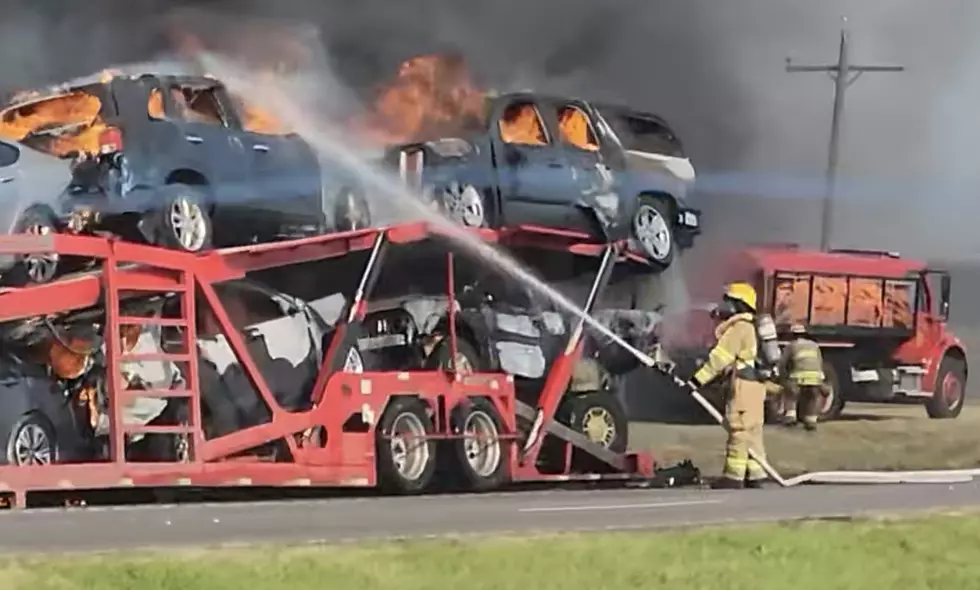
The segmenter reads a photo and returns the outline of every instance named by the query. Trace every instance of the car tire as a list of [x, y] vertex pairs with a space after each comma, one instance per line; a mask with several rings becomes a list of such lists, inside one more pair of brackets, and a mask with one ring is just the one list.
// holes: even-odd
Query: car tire
[[440, 187], [429, 187], [423, 192], [432, 205], [446, 217], [456, 223], [465, 227], [476, 228], [482, 228], [487, 227], [486, 205], [481, 191], [473, 184], [452, 181]]
[[363, 194], [353, 189], [345, 188], [338, 192], [332, 204], [334, 225], [334, 230], [338, 232], [353, 231], [367, 228], [371, 226], [371, 217], [369, 205]]
[[7, 465], [17, 466], [44, 465], [56, 464], [58, 457], [58, 450], [54, 433], [49, 421], [41, 414], [37, 412], [29, 412], [16, 421], [9, 431], [6, 444], [6, 452], [4, 458]]
[[200, 188], [177, 183], [167, 186], [162, 201], [164, 205], [155, 215], [157, 221], [154, 227], [154, 244], [171, 249], [189, 252], [202, 252], [211, 248], [213, 237], [212, 223], [208, 210], [206, 196]]
[[957, 417], [961, 412], [964, 405], [967, 377], [965, 362], [954, 357], [946, 356], [942, 361], [936, 376], [936, 382], [933, 395], [926, 403], [926, 409], [929, 417], [935, 419], [949, 419]]
[[497, 489], [508, 481], [510, 476], [509, 445], [502, 437], [504, 433], [504, 423], [494, 404], [489, 400], [481, 398], [472, 398], [454, 408], [450, 417], [454, 435], [463, 437], [448, 442], [453, 446], [452, 464], [449, 472], [459, 477], [462, 487], [467, 490], [480, 492]]
[[[58, 253], [51, 253], [18, 255], [15, 259], [15, 268], [19, 269], [17, 274], [22, 274], [24, 282], [35, 284], [47, 283], [52, 280], [58, 275], [62, 261]], [[33, 235], [52, 235], [58, 232], [58, 224], [54, 212], [48, 207], [44, 205], [34, 205], [27, 208], [21, 215], [14, 228], [14, 233]]]
[[[457, 336], [456, 347], [456, 356], [458, 371], [463, 374], [482, 371], [486, 364], [474, 345], [466, 339]], [[440, 340], [426, 358], [423, 365], [425, 369], [434, 370], [440, 369], [448, 371], [450, 367], [450, 360], [452, 356], [448, 334]]]
[[414, 437], [429, 436], [434, 433], [434, 426], [427, 412], [427, 408], [420, 400], [410, 397], [400, 397], [392, 399], [380, 418], [376, 430], [376, 457], [379, 488], [388, 493], [406, 494], [417, 494], [426, 490], [432, 482], [437, 466], [437, 447], [436, 440], [431, 438], [423, 441], [408, 441], [404, 435], [410, 433]]
[[651, 270], [658, 272], [666, 269], [672, 264], [677, 247], [674, 233], [673, 222], [669, 205], [663, 198], [658, 198], [647, 195], [640, 195], [638, 199], [638, 204], [631, 220], [631, 242], [635, 251], [643, 256]]
[[[601, 391], [574, 395], [566, 394], [571, 396], [562, 405], [559, 411], [558, 420], [574, 430], [581, 433], [594, 442], [616, 453], [623, 453], [627, 450], [629, 440], [628, 429], [629, 425], [627, 413], [620, 399], [614, 393]], [[575, 447], [572, 456], [571, 470], [579, 472], [604, 471], [608, 469], [608, 465]], [[600, 441], [599, 423], [593, 432], [593, 424], [596, 420], [600, 421], [602, 427], [606, 429]]]

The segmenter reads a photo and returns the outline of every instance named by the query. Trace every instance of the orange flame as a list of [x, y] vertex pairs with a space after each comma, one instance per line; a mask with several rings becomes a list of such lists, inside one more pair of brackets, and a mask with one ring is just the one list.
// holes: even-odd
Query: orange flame
[[21, 141], [32, 134], [45, 131], [53, 131], [52, 135], [46, 135], [34, 142], [34, 146], [59, 157], [65, 157], [73, 152], [96, 153], [100, 150], [99, 137], [106, 127], [99, 115], [102, 105], [98, 98], [82, 91], [77, 91], [26, 104], [7, 110], [0, 118], [0, 137], [13, 141]]
[[380, 90], [367, 116], [356, 124], [371, 140], [386, 144], [422, 141], [436, 137], [460, 133], [477, 125], [482, 126], [486, 116], [486, 93], [476, 87], [462, 59], [454, 55], [425, 55], [412, 58], [402, 63], [394, 79]]

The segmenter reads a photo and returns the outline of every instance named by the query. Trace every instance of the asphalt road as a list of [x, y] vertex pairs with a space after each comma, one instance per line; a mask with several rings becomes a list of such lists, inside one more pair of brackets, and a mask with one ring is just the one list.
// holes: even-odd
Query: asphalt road
[[806, 486], [797, 488], [732, 491], [672, 490], [637, 490], [539, 491], [481, 495], [330, 499], [241, 504], [205, 504], [39, 510], [0, 514], [0, 552], [62, 552], [225, 544], [286, 542], [291, 543], [334, 542], [388, 538], [656, 528], [811, 518], [847, 517], [863, 514], [885, 514], [934, 509], [956, 509], [980, 506], [980, 482], [949, 485], [858, 486]]

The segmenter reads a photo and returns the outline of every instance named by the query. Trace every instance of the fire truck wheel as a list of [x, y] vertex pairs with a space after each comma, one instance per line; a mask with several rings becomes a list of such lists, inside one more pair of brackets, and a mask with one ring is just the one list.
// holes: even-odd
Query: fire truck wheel
[[936, 378], [936, 383], [933, 395], [926, 404], [928, 416], [935, 419], [946, 419], [958, 417], [964, 405], [966, 380], [966, 370], [965, 363], [960, 359], [947, 355], [941, 362]]
[[464, 437], [451, 441], [454, 448], [452, 473], [459, 475], [465, 488], [474, 491], [487, 491], [498, 488], [508, 480], [510, 467], [507, 441], [500, 438], [504, 429], [502, 419], [493, 403], [487, 399], [475, 398], [454, 408], [451, 418], [453, 426], [453, 433]]
[[10, 429], [7, 439], [5, 459], [7, 465], [22, 466], [29, 465], [48, 465], [57, 462], [58, 451], [53, 430], [48, 420], [42, 415], [36, 412], [29, 412], [21, 417]]
[[[43, 253], [17, 256], [16, 260], [26, 282], [38, 284], [48, 282], [57, 276], [60, 264], [60, 256], [56, 253]], [[28, 208], [22, 213], [15, 226], [14, 232], [39, 236], [56, 234], [58, 226], [53, 212], [49, 207], [42, 205], [35, 205]]]
[[825, 361], [823, 367], [825, 378], [825, 385], [829, 395], [823, 400], [823, 404], [820, 408], [818, 419], [822, 422], [835, 420], [841, 416], [845, 403], [840, 384], [840, 380], [835, 367], [832, 362]]
[[157, 222], [155, 226], [155, 243], [168, 248], [190, 252], [200, 252], [210, 248], [212, 240], [212, 223], [207, 209], [205, 196], [198, 187], [178, 183], [169, 185], [165, 189], [162, 201], [164, 205], [156, 214]]
[[435, 440], [424, 438], [433, 434], [434, 428], [425, 405], [417, 399], [408, 397], [394, 398], [383, 413], [376, 429], [376, 451], [379, 485], [385, 492], [403, 494], [417, 494], [425, 490], [431, 482], [437, 466], [437, 446]]
[[[628, 447], [628, 416], [620, 400], [614, 394], [607, 392], [591, 392], [572, 396], [567, 400], [559, 411], [559, 420], [575, 430], [582, 433], [593, 442], [617, 453], [624, 453]], [[576, 471], [601, 471], [606, 469], [605, 464], [576, 448], [572, 458], [572, 468]]]

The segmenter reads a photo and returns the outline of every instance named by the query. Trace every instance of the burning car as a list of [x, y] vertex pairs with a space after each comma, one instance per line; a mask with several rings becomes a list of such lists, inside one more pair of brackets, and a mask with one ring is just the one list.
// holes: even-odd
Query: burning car
[[588, 232], [604, 239], [629, 239], [633, 250], [655, 271], [666, 269], [680, 250], [691, 246], [700, 231], [700, 212], [686, 205], [686, 191], [696, 174], [673, 131], [657, 116], [624, 107], [594, 104], [583, 100], [523, 92], [494, 95], [474, 90], [459, 60], [439, 60], [436, 55], [406, 61], [395, 82], [378, 99], [374, 117], [377, 140], [390, 144], [384, 159], [431, 204], [465, 226], [476, 227], [535, 225]]
[[[294, 237], [369, 225], [366, 199], [351, 175], [328, 162], [321, 163], [313, 149], [296, 134], [284, 131], [271, 114], [261, 112], [229, 92], [222, 83], [212, 77], [145, 74], [124, 75], [112, 72], [43, 90], [15, 95], [0, 112], [0, 137], [7, 167], [17, 169], [3, 189], [8, 195], [3, 229], [29, 225], [36, 231], [108, 231], [126, 238], [188, 251]], [[64, 186], [50, 187], [52, 159], [61, 160], [69, 176]], [[55, 268], [30, 278], [47, 281], [54, 276]], [[329, 226], [324, 210], [337, 211]], [[63, 180], [67, 173], [58, 172], [53, 176]], [[30, 211], [27, 223], [21, 218]]]
[[[108, 459], [108, 414], [107, 365], [101, 312], [88, 310], [55, 320], [37, 319], [4, 328], [0, 352], [0, 440], [4, 441], [6, 452], [0, 455], [0, 464], [24, 465]], [[280, 406], [287, 411], [300, 411], [310, 406], [312, 389], [341, 304], [334, 296], [307, 302], [246, 279], [217, 285], [216, 290]], [[220, 330], [201, 304], [199, 308], [197, 345], [204, 433], [210, 439], [265, 421], [270, 412], [249, 380]], [[188, 419], [186, 400], [135, 395], [127, 395], [122, 417], [126, 426], [184, 424]], [[162, 390], [184, 387], [183, 366], [178, 362], [155, 360], [128, 361], [121, 366], [124, 386], [131, 391], [145, 389]], [[130, 460], [173, 461], [187, 460], [188, 441], [184, 435], [129, 433], [125, 449]], [[159, 353], [171, 350], [172, 342], [181, 340], [178, 328], [154, 326], [122, 326], [120, 334], [124, 353]], [[169, 317], [175, 313], [176, 298], [169, 297], [129, 302], [124, 313], [140, 316]], [[365, 361], [355, 345], [345, 351], [342, 371], [365, 371]]]

